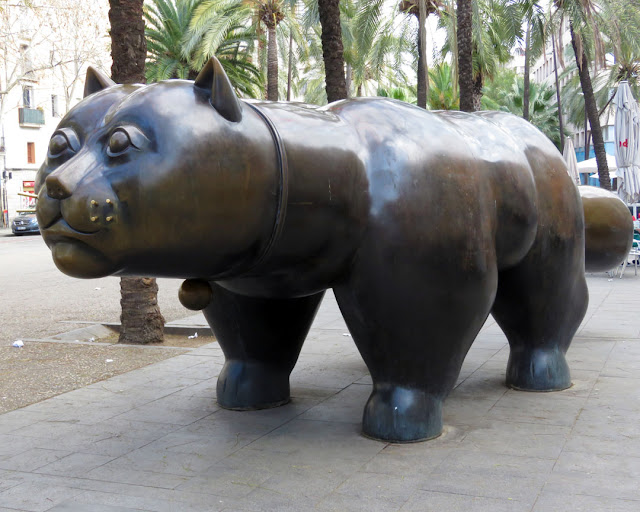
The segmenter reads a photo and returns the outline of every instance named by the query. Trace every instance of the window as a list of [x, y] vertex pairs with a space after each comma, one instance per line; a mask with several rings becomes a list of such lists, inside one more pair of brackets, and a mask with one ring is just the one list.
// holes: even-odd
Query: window
[[27, 142], [27, 162], [30, 164], [34, 164], [36, 163], [35, 150], [35, 143], [33, 142]]
[[51, 95], [52, 116], [53, 117], [58, 117], [60, 116], [58, 102], [58, 96], [56, 95]]
[[23, 86], [23, 106], [27, 108], [34, 108], [33, 88], [29, 86]]
[[31, 53], [29, 45], [23, 43], [20, 47], [20, 53], [22, 64], [22, 71], [24, 75], [31, 73], [33, 69], [33, 64], [31, 58]]

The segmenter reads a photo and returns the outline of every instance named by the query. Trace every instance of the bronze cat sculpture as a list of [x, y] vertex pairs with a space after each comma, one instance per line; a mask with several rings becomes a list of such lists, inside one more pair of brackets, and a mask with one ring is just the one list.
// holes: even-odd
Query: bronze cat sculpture
[[586, 311], [588, 297], [584, 273], [584, 230], [581, 200], [558, 151], [544, 135], [520, 118], [500, 112], [430, 112], [389, 99], [360, 98], [318, 107], [294, 103], [249, 102], [238, 100], [219, 62], [212, 59], [194, 82], [175, 80], [144, 86], [117, 85], [95, 71], [88, 72], [86, 98], [67, 114], [52, 137], [47, 158], [38, 175], [38, 220], [57, 267], [73, 277], [140, 275], [188, 279], [181, 292], [182, 302], [203, 310], [227, 358], [216, 388], [220, 406], [237, 410], [274, 407], [289, 401], [289, 376], [326, 288], [332, 288], [351, 334], [371, 374], [374, 388], [363, 413], [363, 433], [373, 438], [402, 442], [438, 437], [442, 428], [442, 403], [456, 382], [464, 357], [489, 314], [493, 315], [511, 343], [505, 382], [512, 388], [535, 391], [562, 390], [571, 384], [565, 353]]

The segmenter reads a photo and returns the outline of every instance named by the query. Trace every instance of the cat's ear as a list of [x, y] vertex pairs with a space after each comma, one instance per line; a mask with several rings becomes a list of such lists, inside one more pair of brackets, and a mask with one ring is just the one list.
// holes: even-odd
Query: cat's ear
[[232, 122], [239, 122], [242, 118], [242, 108], [240, 102], [235, 93], [231, 84], [218, 59], [214, 57], [212, 57], [198, 75], [193, 86], [210, 91], [211, 97], [211, 105], [226, 119]]
[[87, 70], [84, 91], [84, 98], [94, 93], [117, 84], [113, 80], [93, 67], [89, 66]]

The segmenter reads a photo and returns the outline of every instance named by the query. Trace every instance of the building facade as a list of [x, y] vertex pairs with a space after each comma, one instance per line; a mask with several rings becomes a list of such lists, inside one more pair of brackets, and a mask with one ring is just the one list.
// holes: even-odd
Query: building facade
[[46, 156], [49, 140], [60, 120], [71, 107], [81, 100], [84, 77], [88, 65], [106, 68], [110, 67], [109, 58], [107, 3], [96, 0], [75, 4], [69, 0], [34, 1], [14, 0], [10, 2], [2, 0], [0, 4], [0, 134], [0, 203], [1, 211], [0, 226], [8, 225], [19, 211], [33, 208], [35, 200], [19, 195], [20, 192], [33, 193], [36, 172]]

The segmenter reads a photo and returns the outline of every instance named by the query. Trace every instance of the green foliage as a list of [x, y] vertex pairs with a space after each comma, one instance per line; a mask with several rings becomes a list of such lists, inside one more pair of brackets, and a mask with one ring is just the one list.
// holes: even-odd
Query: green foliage
[[[148, 59], [146, 67], [146, 74], [148, 82], [177, 78], [194, 78], [209, 58], [215, 55], [220, 61], [235, 88], [239, 94], [249, 97], [256, 97], [262, 83], [258, 68], [252, 63], [250, 50], [254, 37], [254, 33], [241, 24], [242, 16], [246, 13], [237, 2], [197, 0], [152, 0], [145, 4], [146, 34], [148, 50]], [[216, 15], [204, 20], [204, 14], [212, 15], [214, 11]]]
[[[523, 13], [518, 3], [511, 0], [478, 0], [474, 2], [473, 21], [473, 59], [474, 75], [480, 74], [485, 78], [491, 79], [496, 73], [500, 67], [511, 59], [511, 50], [518, 39], [522, 38], [522, 27]], [[458, 77], [456, 57], [457, 51], [456, 31], [455, 0], [449, 0], [446, 4], [438, 25], [446, 31], [445, 42], [441, 50], [441, 57], [451, 56], [454, 68], [454, 76]]]
[[[483, 92], [482, 104], [484, 109], [506, 111], [521, 117], [523, 113], [524, 85], [524, 79], [511, 70], [500, 70], [492, 81], [485, 85]], [[546, 135], [559, 149], [560, 146], [560, 138], [555, 87], [545, 83], [530, 83], [530, 122]]]
[[430, 85], [427, 100], [428, 107], [431, 109], [444, 110], [455, 110], [459, 109], [459, 91], [453, 87], [454, 75], [452, 66], [445, 61], [441, 61], [430, 68], [429, 73]]

